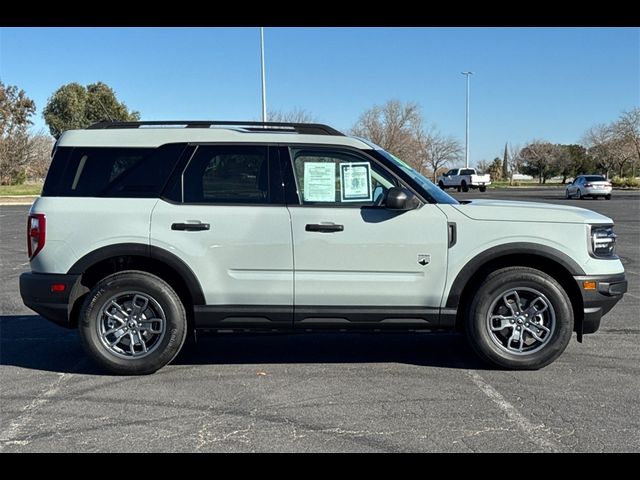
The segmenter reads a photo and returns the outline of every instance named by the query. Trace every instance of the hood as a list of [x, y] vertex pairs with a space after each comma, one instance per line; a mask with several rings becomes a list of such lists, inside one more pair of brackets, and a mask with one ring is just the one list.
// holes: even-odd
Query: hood
[[593, 211], [581, 208], [562, 205], [532, 202], [481, 199], [483, 200], [472, 200], [467, 204], [451, 205], [466, 216], [475, 220], [533, 222], [560, 223], [578, 223], [582, 224], [591, 223], [614, 223], [611, 219]]

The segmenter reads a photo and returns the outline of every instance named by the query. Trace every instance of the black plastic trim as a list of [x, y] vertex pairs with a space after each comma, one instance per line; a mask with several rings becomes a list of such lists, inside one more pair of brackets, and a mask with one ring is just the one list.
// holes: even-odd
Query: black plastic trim
[[525, 242], [514, 242], [493, 247], [479, 254], [467, 263], [458, 274], [452, 285], [447, 298], [446, 308], [457, 308], [462, 293], [469, 280], [488, 262], [508, 255], [527, 254], [540, 256], [553, 261], [565, 268], [571, 275], [585, 275], [584, 270], [572, 259], [567, 255], [553, 248], [543, 245]]
[[457, 242], [457, 226], [455, 222], [448, 222], [448, 248], [452, 248]]
[[294, 320], [295, 328], [340, 328], [349, 329], [353, 328], [382, 329], [390, 328], [395, 329], [428, 329], [439, 328], [440, 308], [401, 306], [388, 307], [378, 306], [296, 306], [294, 310]]
[[194, 328], [206, 329], [249, 328], [291, 328], [293, 320], [293, 307], [284, 305], [282, 306], [266, 305], [196, 305], [194, 308]]
[[[65, 328], [72, 328], [69, 316], [69, 298], [80, 276], [73, 274], [44, 274], [29, 272], [25, 272], [20, 277], [20, 294], [24, 304], [45, 318]], [[51, 292], [51, 284], [58, 283], [66, 285], [64, 292]]]
[[71, 267], [67, 273], [77, 275], [83, 274], [87, 269], [101, 261], [120, 256], [141, 256], [153, 258], [159, 260], [178, 272], [188, 288], [194, 305], [202, 305], [206, 303], [201, 285], [193, 271], [177, 256], [161, 248], [149, 245], [134, 243], [123, 243], [106, 246], [89, 253], [80, 259]]
[[[601, 318], [606, 314], [620, 301], [627, 290], [628, 284], [625, 273], [610, 275], [587, 275], [573, 276], [582, 295], [584, 311], [584, 315], [582, 323], [582, 330], [578, 331], [578, 335], [594, 333], [598, 330], [601, 322]], [[585, 290], [582, 285], [583, 281], [592, 281], [596, 282], [597, 286], [596, 290]]]
[[232, 305], [195, 305], [194, 310], [194, 325], [196, 329], [224, 330], [228, 329], [243, 330], [261, 329], [292, 330], [300, 331], [320, 329], [361, 330], [430, 330], [444, 328], [453, 328], [455, 324], [455, 310], [447, 310], [445, 313], [447, 320], [442, 324], [439, 308], [419, 307], [344, 306], [316, 306]]

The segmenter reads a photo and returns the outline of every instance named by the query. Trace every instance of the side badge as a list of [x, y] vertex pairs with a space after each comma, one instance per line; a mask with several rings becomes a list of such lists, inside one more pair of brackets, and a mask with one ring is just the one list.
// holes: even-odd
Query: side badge
[[417, 258], [418, 264], [424, 266], [430, 263], [431, 258], [430, 254], [418, 254]]

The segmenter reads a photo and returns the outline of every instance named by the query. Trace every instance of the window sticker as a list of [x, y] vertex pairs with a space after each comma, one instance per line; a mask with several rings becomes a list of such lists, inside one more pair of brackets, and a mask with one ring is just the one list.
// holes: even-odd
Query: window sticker
[[341, 201], [344, 202], [356, 201], [361, 202], [372, 201], [372, 196], [371, 177], [370, 164], [367, 162], [360, 162], [356, 163], [340, 163], [341, 185]]
[[304, 165], [304, 174], [303, 197], [304, 201], [315, 202], [335, 202], [335, 193], [336, 187], [335, 183], [336, 173], [336, 166], [334, 163], [316, 162], [306, 162]]

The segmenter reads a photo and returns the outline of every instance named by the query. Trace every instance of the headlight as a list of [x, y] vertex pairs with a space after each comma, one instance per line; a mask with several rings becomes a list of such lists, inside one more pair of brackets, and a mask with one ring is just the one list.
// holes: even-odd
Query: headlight
[[589, 255], [595, 258], [610, 258], [614, 257], [616, 239], [617, 237], [613, 230], [613, 225], [588, 225], [588, 235]]

